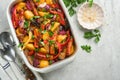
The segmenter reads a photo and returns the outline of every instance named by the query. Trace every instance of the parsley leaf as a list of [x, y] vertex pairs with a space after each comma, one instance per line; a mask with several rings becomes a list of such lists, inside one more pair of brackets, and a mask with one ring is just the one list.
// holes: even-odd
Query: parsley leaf
[[53, 18], [54, 15], [52, 14], [46, 14], [48, 15], [44, 15], [45, 20], [47, 18]]
[[95, 35], [94, 36], [93, 32], [85, 32], [84, 34], [84, 38], [89, 39], [93, 38]]
[[96, 29], [97, 30], [86, 32], [84, 34], [84, 38], [89, 39], [95, 38], [95, 40], [94, 40], [97, 44], [100, 40], [100, 36], [101, 37], [100, 31]]
[[67, 10], [69, 11], [69, 15], [72, 16], [77, 12], [71, 7]]
[[88, 0], [90, 8], [91, 6], [92, 8], [93, 0]]
[[25, 44], [21, 43], [17, 46], [19, 47], [23, 47], [23, 45]]
[[29, 26], [29, 21], [25, 21], [24, 24], [24, 28], [28, 28]]
[[64, 3], [66, 7], [70, 6], [71, 2], [68, 0], [63, 0]]
[[40, 40], [39, 43], [40, 44], [43, 46], [46, 44], [44, 42]]
[[88, 53], [89, 53], [93, 50], [91, 50], [91, 46], [89, 45], [83, 45], [81, 46], [82, 50], [84, 50]]
[[49, 40], [49, 44], [51, 45], [55, 43], [53, 40]]
[[35, 48], [34, 50], [35, 52], [39, 52], [39, 48]]
[[54, 33], [51, 31], [48, 32], [50, 36], [53, 36]]

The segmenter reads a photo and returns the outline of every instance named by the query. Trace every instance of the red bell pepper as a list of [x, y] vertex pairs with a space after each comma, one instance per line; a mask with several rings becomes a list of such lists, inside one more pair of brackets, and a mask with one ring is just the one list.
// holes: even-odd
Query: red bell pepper
[[72, 54], [71, 51], [73, 43], [73, 38], [71, 38], [68, 43], [67, 48], [67, 56], [70, 56]]
[[61, 12], [50, 10], [49, 12], [53, 14], [58, 14], [60, 17], [58, 20], [64, 27], [66, 23], [65, 24], [64, 14]]
[[37, 48], [39, 47], [37, 39], [34, 39], [34, 47]]
[[39, 15], [35, 6], [34, 2], [31, 0], [29, 0], [30, 5], [32, 8], [34, 15], [37, 16]]
[[41, 60], [42, 59], [43, 60], [47, 60], [47, 59], [46, 55], [45, 55], [41, 53], [35, 53], [34, 57]]
[[13, 27], [16, 28], [18, 27], [18, 21], [17, 12], [16, 5], [13, 9], [12, 14], [12, 19]]
[[54, 58], [51, 60], [53, 60], [57, 58], [58, 58], [58, 57], [60, 54], [62, 50], [62, 48], [60, 44], [61, 43], [57, 43], [58, 49], [58, 54], [52, 57]]
[[67, 45], [70, 39], [70, 33], [71, 32], [67, 31], [67, 36], [68, 36], [66, 41], [64, 43], [60, 43], [61, 46], [63, 46]]
[[27, 55], [31, 56], [35, 53], [34, 52], [33, 50], [27, 53], [29, 54]]

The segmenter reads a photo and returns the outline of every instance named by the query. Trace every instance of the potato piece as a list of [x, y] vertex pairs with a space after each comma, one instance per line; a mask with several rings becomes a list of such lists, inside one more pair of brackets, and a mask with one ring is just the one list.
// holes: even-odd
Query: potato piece
[[49, 53], [48, 52], [45, 48], [40, 48], [39, 52], [47, 54], [45, 53]]
[[24, 14], [25, 18], [29, 20], [34, 16], [34, 15], [31, 11], [27, 10], [24, 12]]
[[61, 52], [59, 56], [59, 59], [63, 60], [64, 58], [65, 60], [66, 53], [62, 52]]
[[66, 47], [63, 52], [60, 53], [59, 58], [60, 59], [62, 60], [65, 59], [66, 55]]
[[47, 5], [48, 4], [52, 4], [53, 3], [52, 0], [46, 0]]
[[70, 54], [71, 56], [74, 52], [74, 48], [73, 44], [71, 50]]
[[36, 1], [39, 5], [44, 3], [45, 1], [46, 0], [41, 0], [37, 1], [39, 0], [34, 0], [35, 3]]
[[26, 45], [26, 48], [30, 50], [35, 50], [35, 49], [34, 45], [29, 43], [29, 44]]
[[48, 40], [49, 38], [49, 33], [47, 32], [46, 31], [43, 35], [43, 40]]
[[38, 11], [39, 15], [43, 17], [44, 16], [50, 14], [47, 12], [43, 12], [39, 11], [39, 13]]
[[41, 60], [39, 66], [41, 68], [43, 68], [49, 66], [49, 62], [46, 60]]
[[50, 20], [48, 19], [44, 21], [44, 25], [45, 25], [51, 22], [50, 21]]
[[61, 42], [67, 38], [67, 35], [58, 35], [57, 40], [57, 41], [61, 43]]
[[19, 2], [21, 3], [17, 4], [17, 9], [18, 11], [22, 9], [25, 9], [26, 8], [26, 4], [23, 2]]
[[53, 33], [60, 25], [60, 23], [59, 22], [55, 22], [53, 28], [52, 26], [51, 30]]
[[[24, 44], [29, 38], [29, 36], [25, 36], [23, 40]], [[31, 42], [33, 42], [32, 38], [30, 41]]]
[[52, 44], [50, 47], [50, 54], [54, 55], [55, 53], [55, 46]]

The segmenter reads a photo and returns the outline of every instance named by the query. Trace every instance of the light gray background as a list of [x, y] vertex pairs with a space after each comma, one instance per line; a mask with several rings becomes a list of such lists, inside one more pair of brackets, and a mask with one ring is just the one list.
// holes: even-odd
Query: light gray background
[[[79, 50], [78, 50], [76, 58], [72, 63], [63, 68], [46, 74], [42, 74], [45, 80], [120, 80], [120, 0], [93, 0], [98, 3], [102, 6], [105, 14], [105, 20], [103, 26], [99, 29], [101, 32], [102, 36], [100, 42], [97, 44], [94, 43], [93, 40], [87, 40], [82, 37], [84, 32], [84, 31], [81, 27], [80, 29], [76, 19], [72, 19], [77, 17], [75, 16], [71, 18], [72, 22], [77, 24], [74, 26], [73, 26], [76, 31], [76, 32], [75, 36], [79, 44], [78, 45]], [[9, 31], [9, 27], [6, 14], [6, 10], [7, 6], [11, 0], [0, 0], [0, 32], [7, 31]], [[84, 44], [89, 44], [92, 46], [92, 50], [91, 54], [89, 54], [81, 50], [80, 46]]]

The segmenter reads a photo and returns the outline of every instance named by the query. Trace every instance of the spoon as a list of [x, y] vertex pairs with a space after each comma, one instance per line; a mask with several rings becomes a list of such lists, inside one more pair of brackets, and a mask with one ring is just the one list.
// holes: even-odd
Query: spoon
[[6, 48], [7, 48], [7, 45], [11, 46], [15, 46], [15, 43], [12, 36], [9, 32], [2, 32], [0, 35], [0, 41], [3, 47]]
[[5, 48], [4, 53], [3, 52], [2, 56], [5, 60], [14, 62], [15, 60], [16, 54], [13, 47], [7, 46], [7, 48]]
[[[15, 60], [14, 56], [15, 58], [15, 53], [13, 48], [9, 46], [8, 47], [6, 51], [6, 49], [4, 50], [0, 49], [0, 54], [1, 52], [0, 56], [4, 59], [9, 62], [10, 61], [14, 61]], [[17, 79], [18, 80], [19, 80], [14, 71], [12, 68], [13, 67], [10, 67], [13, 73]], [[10, 65], [11, 65], [11, 64], [10, 63]]]

